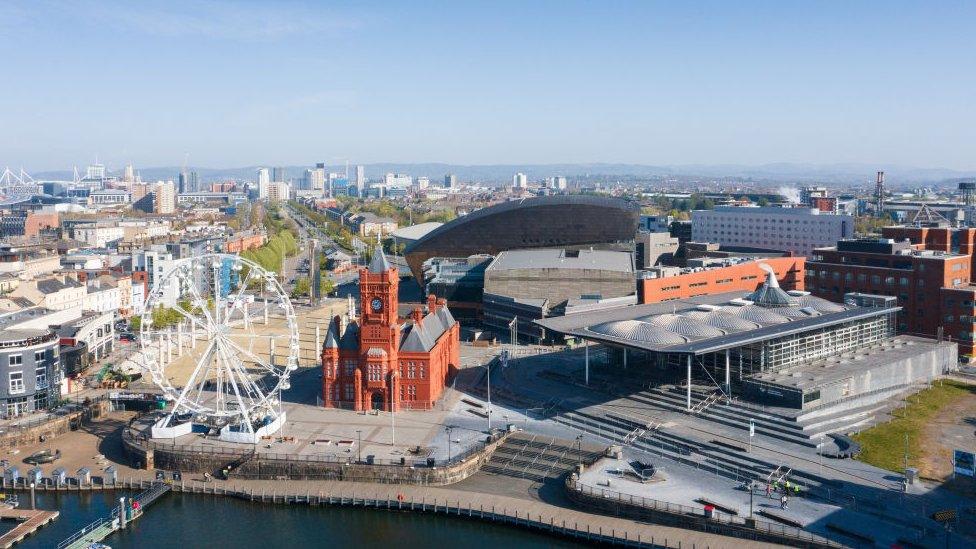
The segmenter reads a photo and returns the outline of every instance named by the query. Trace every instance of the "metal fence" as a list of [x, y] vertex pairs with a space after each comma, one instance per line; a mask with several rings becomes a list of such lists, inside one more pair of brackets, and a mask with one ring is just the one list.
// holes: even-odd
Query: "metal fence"
[[[571, 482], [571, 488], [581, 494], [607, 501], [611, 501], [643, 510], [651, 511], [683, 516], [709, 518], [704, 508], [682, 505], [586, 485], [579, 481]], [[833, 541], [828, 538], [798, 528], [767, 521], [751, 519], [755, 526], [747, 526], [746, 519], [735, 515], [720, 512], [715, 510], [709, 519], [715, 523], [752, 530], [759, 533], [836, 547], [844, 547], [844, 545]]]

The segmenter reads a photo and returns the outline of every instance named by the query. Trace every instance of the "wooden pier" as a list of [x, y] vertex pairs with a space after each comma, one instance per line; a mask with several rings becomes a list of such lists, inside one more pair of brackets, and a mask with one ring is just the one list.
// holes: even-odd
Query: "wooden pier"
[[7, 549], [18, 543], [28, 536], [34, 533], [38, 529], [59, 517], [59, 511], [32, 510], [12, 508], [0, 507], [0, 520], [16, 520], [21, 522], [15, 528], [0, 536], [0, 549]]

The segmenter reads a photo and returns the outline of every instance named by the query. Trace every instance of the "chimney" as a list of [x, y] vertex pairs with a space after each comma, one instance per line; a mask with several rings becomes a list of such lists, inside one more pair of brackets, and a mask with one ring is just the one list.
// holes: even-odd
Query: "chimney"
[[428, 313], [435, 313], [437, 308], [437, 297], [433, 294], [429, 294], [427, 298], [427, 307]]
[[413, 308], [411, 315], [411, 318], [416, 325], [421, 326], [423, 317], [423, 311], [421, 307], [418, 306]]

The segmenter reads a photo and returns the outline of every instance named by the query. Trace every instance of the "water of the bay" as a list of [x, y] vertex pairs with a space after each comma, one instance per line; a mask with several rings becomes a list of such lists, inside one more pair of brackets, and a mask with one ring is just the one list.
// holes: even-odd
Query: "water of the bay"
[[[471, 519], [407, 512], [393, 512], [355, 508], [288, 506], [253, 503], [226, 497], [168, 493], [152, 505], [144, 516], [123, 532], [114, 533], [103, 542], [115, 549], [129, 549], [220, 547], [243, 549], [252, 548], [373, 547], [401, 549], [443, 547], [486, 548], [509, 547], [530, 548], [579, 546], [570, 541], [518, 528]], [[52, 548], [76, 531], [100, 517], [107, 516], [121, 494], [109, 492], [89, 493], [37, 493], [37, 507], [61, 511], [59, 519], [46, 526], [17, 546], [25, 548]], [[21, 492], [20, 497], [25, 508], [29, 505], [29, 495]]]

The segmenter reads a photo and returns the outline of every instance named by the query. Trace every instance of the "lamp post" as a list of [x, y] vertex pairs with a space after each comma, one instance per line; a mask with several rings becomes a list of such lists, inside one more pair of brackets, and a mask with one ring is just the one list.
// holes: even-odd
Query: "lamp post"
[[490, 372], [491, 362], [485, 365], [487, 372], [487, 429], [489, 436], [491, 433], [491, 415], [492, 411], [491, 409]]
[[581, 447], [581, 443], [583, 436], [582, 432], [576, 437], [578, 453], [578, 468], [582, 467]]
[[455, 427], [454, 425], [449, 425], [445, 427], [447, 435], [448, 441], [447, 439], [448, 445], [448, 462], [450, 462], [452, 457], [451, 446], [452, 441], [451, 436], [452, 432]]
[[31, 510], [35, 510], [35, 483], [31, 481], [30, 485], [31, 493]]
[[357, 436], [358, 440], [357, 445], [357, 463], [361, 463], [361, 435], [362, 431], [361, 430], [357, 430]]

